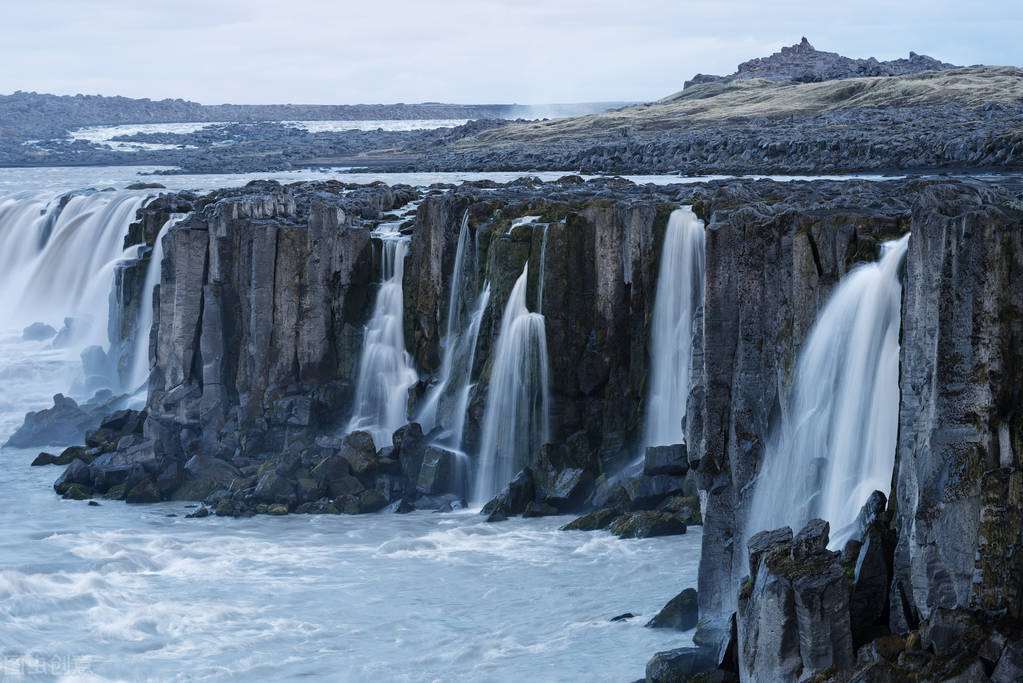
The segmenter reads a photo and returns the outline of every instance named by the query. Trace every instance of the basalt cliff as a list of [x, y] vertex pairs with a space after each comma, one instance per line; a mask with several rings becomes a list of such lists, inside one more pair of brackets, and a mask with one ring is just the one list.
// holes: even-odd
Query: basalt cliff
[[[687, 525], [703, 524], [698, 600], [700, 619], [694, 647], [658, 653], [647, 668], [647, 680], [949, 680], [1017, 680], [1023, 668], [1020, 563], [1023, 431], [1023, 187], [975, 180], [825, 181], [804, 182], [736, 181], [660, 186], [567, 177], [555, 182], [474, 183], [426, 188], [259, 182], [206, 196], [166, 195], [140, 210], [127, 241], [149, 245], [162, 238], [161, 278], [154, 294], [146, 406], [102, 419], [85, 446], [61, 455], [68, 467], [56, 487], [71, 497], [101, 495], [136, 502], [173, 498], [205, 501], [199, 516], [451, 509], [470, 497], [491, 396], [503, 320], [515, 295], [543, 319], [549, 367], [549, 427], [543, 444], [514, 454], [517, 473], [484, 509], [494, 522], [516, 514], [583, 514], [570, 529], [608, 528], [623, 537], [685, 532]], [[828, 549], [837, 530], [814, 518], [797, 528], [762, 529], [748, 516], [768, 444], [784, 413], [798, 358], [817, 317], [842, 279], [908, 232], [909, 242], [898, 275], [901, 287], [897, 428], [890, 488], [869, 496], [844, 546]], [[694, 317], [683, 443], [646, 449], [642, 430], [649, 403], [652, 321], [665, 234], [677, 208], [689, 206], [705, 230], [703, 297]], [[366, 337], [390, 254], [402, 253], [400, 335], [416, 378], [403, 398], [407, 419], [380, 444], [366, 431], [350, 430]], [[448, 318], [459, 302], [480, 302], [478, 332], [468, 360], [463, 438], [453, 447], [441, 424], [424, 428], [417, 418], [443, 375], [452, 344]], [[134, 314], [150, 249], [118, 275], [114, 301], [127, 320]], [[385, 242], [396, 238], [408, 251], [392, 253]], [[188, 211], [188, 216], [164, 229], [171, 215]], [[131, 324], [110, 331], [121, 339]]]

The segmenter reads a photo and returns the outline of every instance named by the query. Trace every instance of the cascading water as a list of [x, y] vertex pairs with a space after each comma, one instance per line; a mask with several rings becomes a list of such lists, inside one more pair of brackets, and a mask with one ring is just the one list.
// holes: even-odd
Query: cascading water
[[160, 282], [162, 261], [164, 255], [163, 240], [168, 230], [185, 218], [189, 214], [172, 214], [160, 230], [153, 246], [140, 299], [136, 322], [135, 338], [129, 384], [129, 388], [134, 389], [140, 388], [144, 389], [149, 375], [149, 336], [151, 332], [153, 317], [153, 296], [156, 285]]
[[678, 444], [684, 442], [683, 425], [689, 388], [694, 313], [702, 305], [704, 294], [705, 250], [705, 224], [687, 207], [673, 211], [668, 221], [663, 244], [651, 326], [651, 351], [650, 386], [647, 397], [644, 436], [645, 446]]
[[436, 440], [437, 444], [460, 451], [471, 386], [471, 375], [475, 357], [476, 345], [483, 315], [489, 300], [491, 286], [487, 282], [479, 295], [475, 296], [478, 267], [478, 249], [474, 241], [471, 253], [469, 247], [468, 213], [462, 220], [456, 251], [448, 309], [446, 332], [441, 344], [443, 351], [442, 364], [437, 381], [426, 396], [417, 419], [427, 433], [440, 424], [444, 430]]
[[381, 224], [373, 234], [382, 241], [382, 282], [376, 297], [373, 313], [365, 329], [355, 399], [353, 415], [348, 425], [347, 431], [365, 430], [371, 434], [377, 447], [389, 444], [394, 431], [406, 423], [408, 390], [419, 380], [410, 355], [405, 348], [403, 318], [403, 283], [404, 265], [409, 239], [399, 233], [400, 221]]
[[[66, 194], [51, 200], [38, 196], [21, 196], [0, 201], [0, 302], [0, 318], [12, 329], [36, 322], [46, 322], [59, 329], [66, 319], [71, 321], [58, 343], [67, 346], [69, 357], [89, 346], [108, 347], [109, 303], [115, 268], [119, 261], [134, 258], [137, 248], [123, 249], [123, 240], [129, 226], [148, 197], [145, 193], [108, 191]], [[111, 369], [108, 379], [112, 386], [118, 384]]]
[[479, 463], [473, 497], [476, 502], [486, 502], [504, 487], [521, 467], [525, 466], [530, 455], [549, 439], [549, 367], [544, 316], [530, 312], [526, 305], [528, 262], [514, 285], [503, 315], [491, 372], [481, 438]]
[[841, 547], [851, 535], [860, 508], [874, 490], [889, 493], [896, 447], [899, 394], [898, 378], [901, 301], [900, 268], [908, 246], [908, 235], [884, 245], [879, 262], [858, 266], [842, 279], [813, 327], [799, 357], [790, 395], [778, 429], [772, 434], [756, 484], [748, 524], [749, 534], [787, 525], [798, 531], [810, 518], [823, 518], [831, 524], [831, 547]]

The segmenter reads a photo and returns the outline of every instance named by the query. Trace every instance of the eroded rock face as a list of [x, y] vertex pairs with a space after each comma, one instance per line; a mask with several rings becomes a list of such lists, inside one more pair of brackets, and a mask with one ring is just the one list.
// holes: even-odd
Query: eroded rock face
[[892, 622], [906, 628], [943, 606], [1005, 609], [1018, 618], [1023, 598], [1023, 548], [1019, 534], [1023, 524], [1023, 479], [1018, 469], [1023, 462], [1023, 364], [1020, 360], [1023, 324], [1023, 213], [981, 189], [965, 192], [944, 186], [925, 187], [918, 195], [906, 263], [900, 384], [902, 389], [896, 486], [899, 536], [892, 599]]

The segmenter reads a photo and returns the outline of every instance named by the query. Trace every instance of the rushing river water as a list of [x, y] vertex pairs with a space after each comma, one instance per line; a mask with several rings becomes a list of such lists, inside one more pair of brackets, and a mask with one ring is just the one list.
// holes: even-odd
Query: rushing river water
[[[643, 628], [645, 621], [682, 589], [695, 586], [701, 534], [698, 526], [684, 536], [620, 541], [606, 532], [559, 532], [569, 518], [516, 519], [490, 525], [474, 512], [272, 517], [185, 519], [190, 510], [183, 502], [135, 506], [101, 499], [98, 507], [57, 497], [51, 485], [63, 468], [28, 466], [40, 449], [0, 449], [0, 675], [50, 679], [275, 679], [313, 676], [337, 680], [551, 680], [628, 681], [642, 676], [645, 663], [655, 651], [689, 645], [693, 634]], [[48, 407], [57, 391], [83, 400], [78, 349], [52, 349], [48, 341], [22, 341], [20, 326], [10, 319], [0, 321], [0, 444], [20, 425], [26, 411]], [[139, 180], [135, 168], [97, 169], [7, 169], [0, 171], [0, 196], [53, 192], [52, 196], [77, 187], [121, 186]], [[242, 183], [255, 176], [175, 176], [155, 179], [174, 187], [207, 188]], [[285, 175], [286, 180], [339, 175], [307, 172]], [[609, 618], [627, 611], [641, 616], [613, 624]]]

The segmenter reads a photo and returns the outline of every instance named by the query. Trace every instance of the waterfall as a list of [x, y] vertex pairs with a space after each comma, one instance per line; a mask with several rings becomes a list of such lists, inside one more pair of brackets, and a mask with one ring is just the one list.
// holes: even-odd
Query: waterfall
[[479, 464], [473, 496], [476, 502], [486, 502], [504, 487], [519, 469], [527, 464], [531, 455], [549, 439], [549, 368], [544, 317], [538, 313], [531, 313], [526, 306], [528, 262], [514, 285], [503, 315], [491, 372], [482, 431]]
[[430, 389], [416, 418], [427, 433], [439, 425], [445, 428], [435, 443], [456, 451], [460, 451], [471, 385], [471, 376], [480, 326], [490, 295], [490, 284], [486, 283], [482, 292], [475, 298], [478, 263], [478, 246], [474, 240], [471, 251], [469, 243], [468, 212], [462, 218], [451, 281], [445, 337], [441, 340], [442, 362], [437, 381]]
[[644, 446], [679, 444], [684, 441], [683, 425], [689, 388], [694, 314], [704, 302], [705, 236], [704, 223], [687, 207], [672, 211], [665, 232], [651, 324], [651, 357], [644, 432]]
[[[63, 324], [67, 330], [60, 341], [72, 354], [90, 346], [108, 347], [109, 302], [114, 280], [115, 267], [118, 262], [136, 257], [137, 247], [123, 249], [123, 243], [128, 227], [148, 198], [148, 194], [128, 191], [67, 193], [52, 199], [40, 196], [24, 195], [0, 200], [0, 301], [0, 317], [11, 329], [37, 322], [48, 323], [59, 330]], [[112, 362], [108, 380], [114, 382]]]
[[129, 385], [131, 389], [144, 389], [148, 386], [149, 368], [149, 337], [151, 333], [153, 317], [153, 296], [156, 285], [160, 282], [162, 261], [164, 256], [163, 239], [169, 230], [189, 214], [177, 213], [171, 214], [160, 230], [153, 245], [139, 302], [139, 308], [136, 319], [135, 334]]
[[382, 241], [382, 282], [377, 294], [371, 318], [365, 328], [353, 413], [347, 431], [365, 430], [371, 434], [378, 448], [391, 443], [392, 433], [406, 423], [408, 390], [419, 380], [410, 355], [405, 348], [403, 316], [403, 283], [404, 265], [409, 239], [399, 233], [400, 221], [381, 224], [373, 234]]
[[798, 531], [810, 518], [823, 518], [831, 524], [831, 546], [838, 549], [851, 537], [860, 508], [874, 489], [889, 493], [897, 439], [899, 392], [898, 380], [901, 301], [900, 267], [908, 246], [909, 235], [885, 244], [879, 262], [861, 265], [849, 272], [841, 281], [817, 319], [801, 351], [780, 424], [767, 443], [763, 466], [756, 482], [748, 526], [749, 534], [787, 525]]

